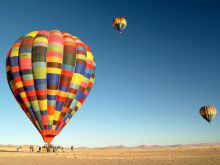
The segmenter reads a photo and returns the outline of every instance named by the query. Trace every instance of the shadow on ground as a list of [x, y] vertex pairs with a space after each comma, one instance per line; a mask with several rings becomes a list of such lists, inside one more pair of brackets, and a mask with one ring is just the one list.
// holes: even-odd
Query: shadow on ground
[[19, 152], [17, 151], [12, 151], [4, 150], [0, 150], [0, 152]]

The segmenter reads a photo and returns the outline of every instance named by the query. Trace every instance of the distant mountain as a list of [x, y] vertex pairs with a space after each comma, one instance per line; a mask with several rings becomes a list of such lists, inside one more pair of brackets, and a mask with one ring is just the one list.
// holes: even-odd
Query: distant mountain
[[[182, 144], [166, 145], [147, 145], [131, 146], [127, 146], [123, 145], [115, 146], [97, 147], [74, 147], [74, 149], [113, 149], [130, 148], [173, 148], [190, 147], [205, 147], [220, 146], [220, 143], [200, 143], [196, 144]], [[15, 148], [19, 146], [26, 147], [24, 148], [31, 146], [27, 144], [22, 145], [18, 145], [8, 144], [6, 145], [0, 144], [0, 147], [6, 147]], [[40, 146], [34, 145], [32, 145], [32, 146], [37, 147], [39, 147]], [[66, 149], [71, 147], [63, 147]]]

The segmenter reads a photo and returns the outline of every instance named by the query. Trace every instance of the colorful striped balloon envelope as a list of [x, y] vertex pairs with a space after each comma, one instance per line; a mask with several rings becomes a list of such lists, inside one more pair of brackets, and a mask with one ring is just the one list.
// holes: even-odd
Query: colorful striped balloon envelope
[[125, 18], [123, 17], [116, 17], [113, 21], [113, 27], [121, 33], [122, 33], [122, 31], [126, 28], [127, 24], [127, 22]]
[[63, 33], [57, 30], [49, 31], [45, 30], [33, 31], [18, 39], [12, 46], [8, 53], [6, 63], [7, 79], [12, 92], [15, 98], [27, 116], [42, 136], [43, 140], [47, 143], [50, 143], [56, 135], [58, 135], [63, 128], [82, 105], [90, 92], [95, 79], [95, 71], [96, 65], [90, 48], [78, 38], [65, 32]]
[[211, 123], [211, 122], [215, 117], [217, 114], [217, 108], [216, 110], [215, 106], [207, 105], [208, 106], [204, 106], [200, 108], [199, 112], [202, 117], [207, 121], [210, 123]]

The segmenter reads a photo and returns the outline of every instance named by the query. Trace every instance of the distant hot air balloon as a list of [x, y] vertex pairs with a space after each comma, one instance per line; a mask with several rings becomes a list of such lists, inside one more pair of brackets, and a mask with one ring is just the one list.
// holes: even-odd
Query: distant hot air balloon
[[126, 28], [127, 24], [127, 22], [125, 18], [121, 17], [116, 17], [113, 21], [113, 25], [115, 29], [119, 31], [120, 33]]
[[69, 121], [74, 114], [82, 105], [90, 91], [93, 85], [95, 77], [95, 67], [96, 65], [93, 56], [89, 47], [78, 38], [65, 32], [63, 33], [57, 30], [49, 31], [45, 30], [33, 31], [18, 39], [12, 46], [7, 57], [6, 65], [8, 83], [15, 98], [25, 113], [39, 132], [46, 143], [50, 143], [56, 135], [58, 135], [63, 128]]
[[199, 113], [200, 111], [200, 114], [204, 119], [210, 123], [215, 117], [217, 113], [217, 109], [213, 106], [203, 106], [202, 108], [201, 106]]

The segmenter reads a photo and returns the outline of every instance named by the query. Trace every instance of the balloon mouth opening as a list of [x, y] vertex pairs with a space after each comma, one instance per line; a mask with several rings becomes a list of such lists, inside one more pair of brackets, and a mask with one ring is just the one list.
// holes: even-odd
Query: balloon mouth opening
[[54, 138], [59, 132], [55, 130], [42, 130], [41, 133], [43, 139], [45, 143], [51, 143], [51, 142]]
[[54, 138], [56, 135], [44, 135], [43, 138], [44, 142], [47, 143], [51, 143], [51, 142]]

